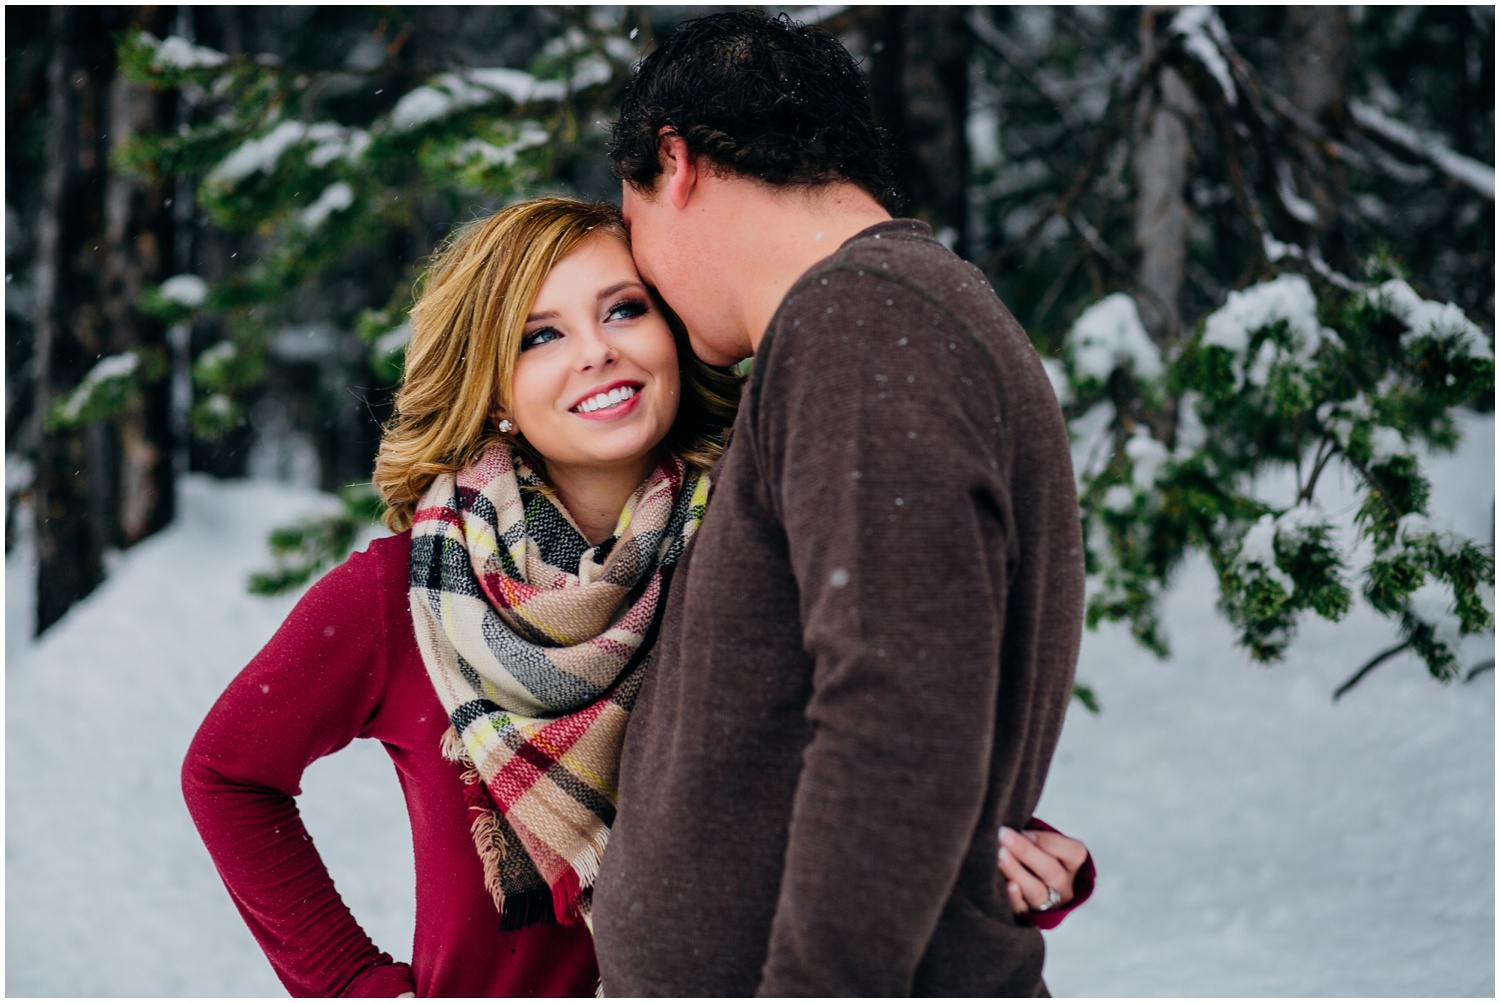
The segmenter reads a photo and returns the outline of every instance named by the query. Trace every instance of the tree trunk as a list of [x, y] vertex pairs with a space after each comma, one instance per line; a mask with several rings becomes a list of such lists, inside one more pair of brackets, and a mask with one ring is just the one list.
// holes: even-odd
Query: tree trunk
[[[1288, 8], [1286, 53], [1292, 104], [1307, 118], [1336, 134], [1347, 108], [1348, 57], [1354, 45], [1346, 8], [1322, 6], [1296, 6]], [[1338, 218], [1345, 184], [1337, 162], [1324, 154], [1317, 144], [1304, 137], [1298, 139], [1302, 163], [1316, 166], [1300, 168], [1295, 174], [1300, 196], [1307, 198], [1316, 210], [1316, 222], [1309, 226], [1310, 235], [1327, 259], [1341, 265], [1346, 265]]]
[[929, 222], [937, 235], [963, 256], [969, 251], [967, 190], [969, 162], [966, 122], [968, 117], [970, 36], [965, 19], [966, 8], [949, 6], [881, 7], [872, 33], [875, 67], [872, 96], [877, 118], [893, 139], [897, 187], [908, 201], [905, 213]]
[[[1135, 240], [1140, 254], [1136, 278], [1147, 295], [1139, 298], [1142, 320], [1159, 343], [1168, 344], [1176, 340], [1181, 322], [1181, 293], [1186, 265], [1190, 212], [1185, 193], [1192, 151], [1188, 129], [1197, 109], [1188, 86], [1174, 70], [1167, 68], [1157, 74], [1154, 88], [1141, 103], [1143, 113], [1136, 123], [1134, 171], [1138, 196], [1135, 223]], [[1150, 7], [1141, 14], [1142, 62], [1155, 58], [1157, 25], [1177, 8]]]
[[[144, 286], [165, 280], [172, 268], [173, 213], [168, 201], [174, 186], [170, 180], [150, 181], [117, 171], [110, 172], [105, 190], [106, 248], [104, 305], [110, 353], [130, 351], [157, 359], [161, 376], [142, 385], [141, 392], [114, 424], [118, 442], [118, 486], [113, 529], [120, 545], [129, 546], [169, 523], [175, 512], [172, 417], [166, 362], [169, 355], [166, 326], [142, 312], [136, 306]], [[175, 119], [172, 97], [135, 82], [116, 78], [111, 89], [109, 132], [113, 149], [119, 149], [133, 134], [169, 132]], [[132, 25], [161, 37], [169, 32], [170, 8], [146, 7], [137, 9]]]
[[34, 512], [38, 553], [36, 630], [40, 634], [101, 582], [103, 541], [91, 516], [90, 488], [100, 482], [86, 446], [86, 436], [77, 430], [45, 431], [45, 416], [55, 400], [75, 387], [103, 351], [97, 280], [105, 149], [100, 137], [106, 112], [101, 99], [114, 63], [100, 8], [70, 6], [51, 10], [52, 53], [48, 68], [47, 163], [38, 228], [35, 414], [38, 446]]

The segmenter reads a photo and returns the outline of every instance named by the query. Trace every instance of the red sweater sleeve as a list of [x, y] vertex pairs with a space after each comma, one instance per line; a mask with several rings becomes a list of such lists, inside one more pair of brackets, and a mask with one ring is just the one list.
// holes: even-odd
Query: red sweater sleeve
[[382, 582], [378, 560], [360, 552], [329, 573], [306, 594], [266, 646], [232, 682], [208, 714], [187, 753], [181, 776], [186, 804], [234, 902], [288, 991], [294, 996], [393, 996], [415, 989], [411, 969], [376, 948], [342, 901], [299, 815], [295, 801], [305, 767], [365, 734], [379, 709], [386, 685], [387, 651]]
[[[1053, 929], [1060, 925], [1067, 916], [1090, 898], [1095, 887], [1096, 877], [1095, 863], [1090, 852], [1074, 878], [1074, 897], [1067, 905], [1041, 913], [1030, 912], [1017, 917], [1017, 922], [1043, 930]], [[1029, 828], [1062, 834], [1059, 830], [1039, 818], [1034, 817], [1027, 823]]]

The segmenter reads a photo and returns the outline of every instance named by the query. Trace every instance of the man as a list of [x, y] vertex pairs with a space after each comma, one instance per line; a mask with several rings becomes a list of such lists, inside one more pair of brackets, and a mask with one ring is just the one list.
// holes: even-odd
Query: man
[[1064, 718], [1081, 631], [1083, 569], [1074, 484], [1062, 417], [1035, 351], [979, 273], [932, 240], [924, 224], [890, 218], [888, 172], [863, 81], [847, 52], [823, 32], [737, 12], [687, 22], [641, 66], [627, 93], [611, 147], [639, 269], [688, 325], [696, 353], [715, 365], [756, 358], [707, 517], [673, 580], [652, 676], [636, 705], [621, 767], [620, 809], [595, 895], [593, 916], [604, 991], [610, 995], [1030, 995], [1044, 992], [1040, 934], [1015, 922], [995, 868], [995, 831], [1030, 818]]

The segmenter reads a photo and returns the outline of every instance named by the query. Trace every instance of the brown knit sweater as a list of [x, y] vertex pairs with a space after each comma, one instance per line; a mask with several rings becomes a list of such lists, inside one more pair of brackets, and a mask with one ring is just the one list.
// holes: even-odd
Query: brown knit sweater
[[609, 995], [1030, 995], [1043, 993], [1041, 936], [1013, 919], [996, 866], [997, 828], [1024, 825], [1038, 800], [1067, 706], [1081, 631], [1083, 574], [1079, 520], [1065, 427], [1047, 377], [1029, 341], [978, 272], [932, 240], [926, 225], [899, 219], [865, 230], [807, 273], [784, 299], [763, 341], [703, 525], [673, 580], [652, 673], [632, 717], [624, 751], [619, 813], [596, 892], [594, 922], [604, 990]]

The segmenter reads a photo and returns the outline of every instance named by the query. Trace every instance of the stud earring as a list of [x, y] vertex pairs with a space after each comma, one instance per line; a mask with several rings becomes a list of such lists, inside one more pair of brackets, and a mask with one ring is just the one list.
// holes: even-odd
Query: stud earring
[[513, 431], [515, 426], [513, 424], [509, 419], [502, 419], [499, 420], [497, 427], [501, 433], [509, 434]]

